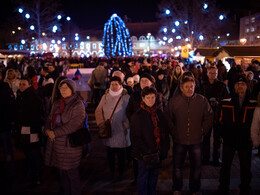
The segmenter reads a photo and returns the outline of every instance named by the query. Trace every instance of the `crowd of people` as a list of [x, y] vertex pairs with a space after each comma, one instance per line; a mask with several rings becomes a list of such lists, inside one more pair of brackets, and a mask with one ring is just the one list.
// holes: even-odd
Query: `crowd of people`
[[[189, 63], [181, 59], [167, 58], [144, 58], [140, 57], [124, 58], [119, 57], [111, 59], [97, 58], [89, 58], [82, 62], [88, 67], [95, 67], [88, 82], [92, 93], [90, 100], [96, 107], [95, 113], [97, 125], [101, 126], [112, 116], [111, 122], [112, 136], [103, 140], [106, 149], [111, 182], [125, 179], [125, 167], [126, 161], [133, 161], [134, 186], [136, 183], [139, 194], [156, 194], [156, 187], [161, 161], [167, 158], [171, 139], [173, 155], [172, 191], [176, 195], [181, 194], [183, 183], [183, 169], [185, 159], [188, 153], [190, 164], [190, 176], [189, 189], [195, 195], [201, 194], [201, 170], [203, 165], [209, 165], [220, 167], [220, 184], [216, 194], [229, 194], [229, 188], [231, 167], [235, 152], [238, 152], [241, 174], [240, 195], [246, 195], [250, 193], [251, 167], [251, 157], [252, 147], [258, 148], [260, 155], [260, 117], [259, 113], [260, 101], [259, 88], [260, 84], [260, 63], [254, 59], [250, 65], [238, 65], [233, 63], [229, 72], [221, 61], [216, 62], [205, 61], [204, 65], [199, 62]], [[60, 176], [61, 190], [62, 194], [80, 194], [80, 179], [78, 169], [82, 155], [86, 153], [87, 146], [72, 147], [67, 137], [83, 126], [87, 119], [86, 112], [86, 104], [77, 91], [75, 82], [65, 76], [71, 59], [23, 59], [19, 62], [12, 60], [5, 66], [0, 67], [0, 118], [1, 122], [0, 131], [0, 140], [5, 156], [4, 178], [6, 190], [10, 190], [14, 176], [14, 164], [12, 138], [15, 138], [15, 146], [23, 151], [28, 165], [28, 170], [33, 187], [40, 185], [41, 181], [41, 168], [44, 164], [58, 169]], [[210, 152], [210, 139], [213, 135], [213, 153]], [[157, 160], [158, 162], [153, 168], [149, 163]], [[220, 154], [221, 142], [223, 146], [222, 158]], [[118, 174], [115, 169], [118, 163]]]

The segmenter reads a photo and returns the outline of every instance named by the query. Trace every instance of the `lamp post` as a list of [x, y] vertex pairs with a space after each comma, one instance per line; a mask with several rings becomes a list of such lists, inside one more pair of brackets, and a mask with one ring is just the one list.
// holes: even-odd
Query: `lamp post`
[[246, 44], [247, 40], [246, 38], [241, 38], [240, 41], [241, 44], [244, 45]]
[[146, 37], [147, 37], [148, 42], [148, 46], [147, 49], [149, 57], [150, 57], [150, 41], [151, 33], [148, 33]]

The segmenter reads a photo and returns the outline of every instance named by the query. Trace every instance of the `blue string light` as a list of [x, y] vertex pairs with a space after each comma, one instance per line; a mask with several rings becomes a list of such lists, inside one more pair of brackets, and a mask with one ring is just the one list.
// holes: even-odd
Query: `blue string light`
[[113, 14], [107, 23], [106, 22], [104, 27], [103, 44], [103, 48], [105, 55], [109, 57], [114, 56], [121, 56], [125, 57], [128, 56], [132, 56], [133, 52], [132, 47], [129, 30], [126, 28], [125, 24], [121, 18], [115, 14]]

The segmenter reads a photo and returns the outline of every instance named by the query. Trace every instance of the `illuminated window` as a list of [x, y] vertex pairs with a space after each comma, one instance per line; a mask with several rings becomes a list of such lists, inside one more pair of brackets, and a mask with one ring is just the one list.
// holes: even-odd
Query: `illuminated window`
[[65, 50], [66, 50], [66, 44], [62, 44], [62, 49]]
[[90, 44], [88, 42], [86, 45], [87, 50], [88, 49], [90, 49]]
[[96, 49], [96, 44], [94, 44], [96, 43], [92, 44], [92, 48], [95, 49]]
[[137, 37], [136, 36], [132, 36], [131, 39], [133, 41], [137, 41]]
[[34, 45], [31, 45], [31, 50], [34, 50], [35, 49]]
[[145, 43], [140, 43], [140, 47], [145, 47]]
[[255, 17], [252, 17], [251, 19], [251, 23], [254, 23], [255, 21]]
[[252, 41], [250, 42], [254, 41], [254, 36], [250, 36], [249, 41]]
[[249, 18], [246, 18], [245, 20], [245, 24], [249, 24]]
[[102, 43], [99, 43], [99, 49], [102, 49], [103, 45]]
[[74, 49], [78, 49], [78, 44], [76, 42]]
[[246, 28], [246, 33], [250, 32], [249, 31], [249, 28]]
[[134, 43], [133, 46], [134, 49], [136, 47], [136, 43]]
[[145, 36], [141, 36], [140, 35], [139, 40], [146, 40]]
[[251, 27], [251, 32], [254, 32], [255, 30], [255, 28], [253, 27]]
[[[20, 50], [23, 50], [23, 45], [20, 45]], [[33, 46], [33, 45], [32, 44], [32, 46]]]

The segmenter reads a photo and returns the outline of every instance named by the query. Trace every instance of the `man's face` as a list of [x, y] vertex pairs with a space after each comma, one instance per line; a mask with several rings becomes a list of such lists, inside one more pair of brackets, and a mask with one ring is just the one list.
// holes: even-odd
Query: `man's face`
[[189, 82], [185, 82], [180, 88], [182, 92], [183, 95], [187, 97], [192, 97], [194, 93], [195, 87], [195, 83], [191, 81], [187, 81]]
[[240, 81], [236, 83], [235, 82], [234, 89], [235, 87], [235, 92], [239, 95], [244, 95], [246, 92], [247, 88], [247, 84], [245, 83], [246, 82]]
[[22, 92], [29, 88], [31, 85], [27, 80], [21, 80], [19, 84], [19, 88], [21, 92]]
[[218, 70], [216, 69], [210, 69], [207, 71], [207, 75], [209, 79], [209, 80], [213, 80], [217, 79], [218, 74]]

